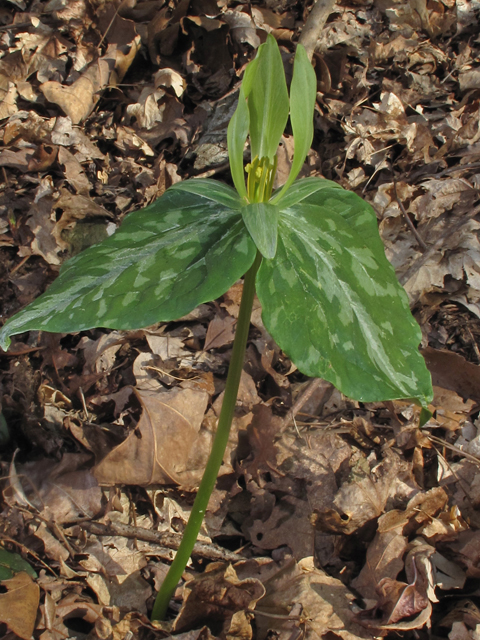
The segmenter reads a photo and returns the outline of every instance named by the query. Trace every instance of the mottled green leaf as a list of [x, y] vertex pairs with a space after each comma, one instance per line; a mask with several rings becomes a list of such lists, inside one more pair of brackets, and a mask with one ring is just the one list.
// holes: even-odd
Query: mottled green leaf
[[[296, 199], [287, 192], [280, 205], [277, 252], [274, 259], [262, 262], [257, 278], [257, 292], [263, 308], [263, 318], [266, 328], [304, 374], [328, 379], [347, 396], [364, 402], [401, 398], [418, 398], [424, 406], [432, 397], [431, 379], [418, 349], [422, 333], [410, 312], [406, 293], [397, 281], [393, 268], [387, 261], [377, 228], [375, 213], [371, 207], [354, 194], [335, 188], [325, 188], [324, 181], [318, 181], [324, 187], [288, 207], [284, 204]], [[302, 190], [301, 181], [292, 187], [298, 195]]]
[[299, 203], [326, 189], [335, 189], [341, 192], [344, 191], [340, 185], [332, 181], [316, 177], [309, 177], [297, 181], [283, 194], [283, 188], [278, 189], [273, 195], [271, 201], [274, 204], [279, 204], [283, 209]]
[[171, 190], [188, 192], [200, 196], [206, 200], [210, 200], [215, 203], [234, 210], [240, 210], [245, 204], [245, 202], [232, 187], [211, 179], [194, 178], [177, 183], [171, 187]]
[[316, 75], [308, 56], [303, 46], [298, 43], [294, 62], [293, 75], [290, 90], [290, 119], [293, 131], [294, 145], [294, 153], [293, 160], [289, 175], [280, 195], [288, 189], [294, 181], [302, 167], [311, 145], [314, 133], [313, 122], [317, 85]]
[[252, 159], [256, 157], [268, 157], [271, 162], [274, 158], [287, 122], [289, 110], [289, 101], [282, 59], [278, 46], [274, 37], [269, 34], [265, 43], [259, 47], [257, 56], [258, 62], [251, 91], [248, 100], [248, 107], [250, 115], [250, 142]]
[[275, 256], [277, 244], [278, 210], [274, 205], [260, 202], [250, 204], [242, 208], [242, 216], [247, 229], [261, 254], [269, 260]]
[[201, 303], [217, 298], [248, 270], [255, 258], [256, 248], [246, 229], [239, 211], [223, 204], [239, 197], [229, 188], [209, 180], [209, 196], [193, 192], [205, 190], [205, 181], [191, 182], [187, 185], [175, 185], [153, 204], [127, 216], [121, 227], [113, 236], [81, 253], [63, 266], [57, 279], [45, 293], [8, 321], [0, 331], [0, 343], [5, 349], [9, 343], [8, 336], [32, 329], [56, 332], [71, 332], [96, 327], [130, 329], [148, 326], [156, 322], [174, 320], [189, 312]]
[[227, 133], [227, 142], [230, 167], [232, 178], [236, 188], [241, 197], [246, 198], [247, 194], [245, 179], [243, 160], [244, 149], [248, 134], [250, 121], [250, 116], [247, 101], [248, 96], [251, 91], [258, 63], [258, 55], [254, 60], [247, 65], [240, 90], [237, 108], [228, 126]]

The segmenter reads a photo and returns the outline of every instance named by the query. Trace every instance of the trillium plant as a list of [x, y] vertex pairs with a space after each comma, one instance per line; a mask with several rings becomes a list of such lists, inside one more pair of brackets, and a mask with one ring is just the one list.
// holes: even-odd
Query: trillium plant
[[[294, 61], [292, 82], [288, 93], [281, 55], [275, 39], [270, 35], [245, 70], [237, 108], [228, 128], [228, 148], [234, 188], [214, 180], [192, 179], [173, 185], [154, 203], [127, 216], [117, 233], [66, 262], [49, 290], [8, 321], [0, 331], [0, 344], [7, 349], [11, 335], [30, 330], [73, 332], [99, 327], [128, 330], [179, 319], [200, 304], [216, 299], [244, 275], [243, 292], [223, 404], [212, 449], [181, 544], [155, 602], [152, 619], [162, 619], [192, 551], [224, 456], [238, 391], [255, 291], [260, 301], [264, 326], [300, 370], [308, 376], [325, 378], [350, 398], [366, 402], [410, 398], [425, 408], [433, 396], [430, 376], [418, 349], [422, 334], [409, 309], [408, 299], [384, 253], [373, 208], [356, 195], [318, 176], [295, 181], [313, 140], [313, 114], [316, 97], [316, 76], [304, 49], [298, 44]], [[285, 185], [273, 192], [278, 146], [289, 117], [293, 133], [294, 154], [290, 173]], [[244, 149], [249, 136], [251, 160], [244, 169]]]

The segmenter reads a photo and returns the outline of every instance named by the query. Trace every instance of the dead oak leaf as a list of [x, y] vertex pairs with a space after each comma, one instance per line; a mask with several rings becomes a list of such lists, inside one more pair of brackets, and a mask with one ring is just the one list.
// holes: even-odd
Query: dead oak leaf
[[6, 624], [8, 628], [20, 638], [26, 640], [30, 640], [34, 630], [40, 595], [40, 588], [26, 572], [20, 572], [12, 578], [8, 580], [2, 581], [2, 586], [6, 588], [8, 592], [0, 594], [0, 622]]
[[182, 484], [189, 479], [191, 473], [189, 463], [190, 455], [194, 453], [208, 401], [208, 394], [203, 390], [177, 388], [165, 393], [152, 393], [136, 390], [135, 393], [142, 406], [143, 411], [136, 429], [130, 433], [126, 440], [112, 450], [94, 469], [94, 474], [100, 484], [107, 485], [120, 484], [146, 486], [154, 484]]

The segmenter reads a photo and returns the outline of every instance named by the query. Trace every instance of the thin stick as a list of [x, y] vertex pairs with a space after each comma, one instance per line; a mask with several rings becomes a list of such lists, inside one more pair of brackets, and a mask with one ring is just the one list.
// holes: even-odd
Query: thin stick
[[[121, 523], [110, 522], [106, 524], [96, 522], [86, 521], [77, 524], [83, 529], [97, 536], [119, 536], [130, 539], [135, 539], [156, 544], [169, 549], [177, 550], [180, 545], [182, 535], [169, 532], [160, 532]], [[198, 542], [194, 545], [192, 554], [213, 561], [224, 561], [235, 562], [241, 560], [243, 556], [227, 550], [213, 543], [209, 544]]]
[[420, 246], [423, 252], [428, 249], [427, 245], [418, 233], [413, 223], [405, 209], [401, 201], [398, 196], [397, 187], [397, 182], [395, 176], [393, 176], [394, 190], [395, 194], [395, 198], [399, 206], [405, 220], [410, 229]]
[[285, 418], [281, 429], [284, 430], [294, 421], [297, 414], [314, 394], [317, 389], [324, 385], [329, 385], [331, 384], [320, 378], [312, 379], [303, 393], [299, 396], [291, 409]]
[[480, 466], [480, 458], [477, 457], [467, 452], [462, 450], [455, 446], [450, 444], [443, 439], [424, 432], [428, 439], [436, 443], [441, 445], [455, 453], [466, 458], [469, 461], [478, 466]]
[[299, 43], [303, 45], [310, 61], [311, 61], [319, 38], [322, 30], [335, 5], [335, 0], [317, 0], [311, 10], [299, 39]]
[[0, 539], [4, 541], [9, 542], [19, 547], [25, 553], [31, 555], [35, 560], [41, 564], [56, 577], [58, 578], [58, 574], [46, 563], [34, 552], [24, 545], [10, 537], [0, 533]]
[[14, 274], [17, 271], [24, 265], [31, 256], [30, 255], [26, 255], [15, 267], [13, 267], [10, 273], [10, 275]]

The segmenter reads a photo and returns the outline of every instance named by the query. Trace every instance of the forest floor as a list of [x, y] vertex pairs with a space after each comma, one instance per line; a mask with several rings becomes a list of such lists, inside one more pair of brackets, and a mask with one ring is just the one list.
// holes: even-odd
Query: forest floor
[[[328, 383], [301, 375], [264, 330], [259, 304], [255, 304], [245, 366], [229, 445], [198, 543], [165, 623], [150, 623], [148, 613], [184, 527], [209, 449], [221, 403], [242, 287], [239, 281], [219, 300], [203, 305], [177, 322], [126, 332], [97, 329], [75, 334], [28, 333], [15, 337], [8, 353], [0, 352], [2, 507], [0, 517], [0, 634], [5, 638], [124, 640], [134, 638], [328, 640], [385, 637], [480, 640], [480, 0], [344, 0], [336, 4], [318, 40], [314, 60], [318, 83], [314, 142], [301, 175], [323, 176], [364, 197], [375, 209], [387, 255], [407, 293], [423, 334], [422, 349], [434, 382], [433, 418], [419, 429], [419, 408], [406, 401], [364, 404], [346, 399]], [[177, 180], [206, 175], [229, 183], [225, 130], [233, 112], [244, 67], [270, 32], [289, 58], [312, 6], [300, 0], [169, 0], [8, 0], [0, 6], [0, 306], [3, 321], [45, 291], [66, 259], [107, 236], [127, 214], [152, 202]], [[292, 155], [292, 137], [285, 135], [279, 153], [278, 182], [284, 181]]]

